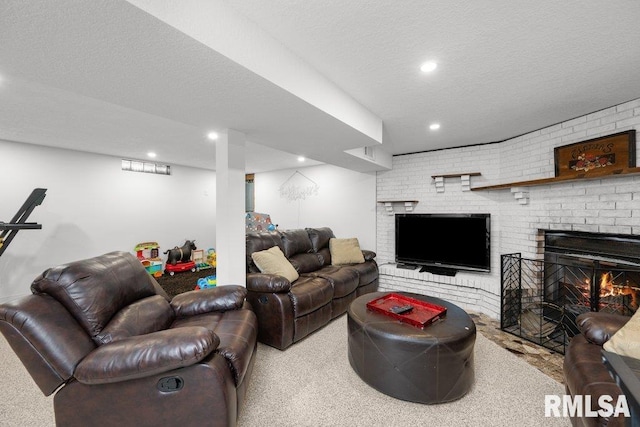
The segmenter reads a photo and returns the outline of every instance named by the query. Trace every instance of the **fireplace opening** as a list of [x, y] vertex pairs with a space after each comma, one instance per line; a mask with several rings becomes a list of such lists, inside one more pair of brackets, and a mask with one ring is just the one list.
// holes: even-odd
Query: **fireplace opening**
[[638, 307], [638, 291], [640, 291], [640, 284], [637, 279], [637, 274], [629, 270], [603, 270], [599, 271], [597, 270], [595, 284], [592, 279], [587, 277], [573, 282], [562, 282], [563, 292], [569, 302], [590, 308], [590, 311], [602, 311], [627, 315], [634, 314]]
[[640, 236], [546, 231], [544, 238], [544, 260], [532, 260], [521, 258], [519, 254], [502, 255], [502, 298], [501, 321], [502, 329], [561, 353], [571, 337], [579, 333], [576, 323], [577, 316], [588, 311], [602, 311], [630, 316], [637, 310], [640, 303]]

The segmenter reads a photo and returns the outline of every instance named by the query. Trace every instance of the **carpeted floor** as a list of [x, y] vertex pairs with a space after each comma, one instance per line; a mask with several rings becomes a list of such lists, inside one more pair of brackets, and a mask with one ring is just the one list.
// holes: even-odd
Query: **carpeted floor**
[[239, 426], [262, 426], [267, 425], [290, 426], [419, 426], [423, 425], [446, 426], [570, 426], [569, 419], [544, 417], [544, 394], [563, 395], [563, 386], [478, 333], [475, 348], [475, 383], [469, 394], [454, 402], [435, 405], [425, 405], [397, 400], [381, 393], [365, 384], [350, 367], [347, 355], [347, 316], [343, 316], [283, 352], [260, 344], [254, 374], [244, 410], [239, 419]]
[[198, 279], [201, 278], [216, 274], [216, 269], [206, 269], [194, 272], [187, 271], [176, 273], [172, 276], [166, 274], [156, 279], [169, 296], [172, 297], [178, 294], [192, 290], [196, 287]]

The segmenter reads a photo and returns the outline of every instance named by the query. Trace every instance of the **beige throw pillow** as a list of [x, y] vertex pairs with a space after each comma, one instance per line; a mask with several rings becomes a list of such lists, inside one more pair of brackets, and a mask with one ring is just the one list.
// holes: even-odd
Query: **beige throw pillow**
[[604, 343], [603, 348], [607, 351], [620, 355], [640, 359], [640, 310], [638, 310], [625, 325], [614, 334], [608, 341]]
[[331, 259], [332, 265], [337, 265], [361, 263], [364, 263], [364, 257], [360, 248], [359, 243], [357, 238], [348, 238], [344, 239], [332, 238], [329, 241], [329, 247], [331, 255]]
[[262, 273], [280, 275], [293, 282], [300, 276], [293, 266], [284, 255], [279, 246], [275, 246], [270, 249], [252, 253], [251, 255], [252, 259], [258, 268]]

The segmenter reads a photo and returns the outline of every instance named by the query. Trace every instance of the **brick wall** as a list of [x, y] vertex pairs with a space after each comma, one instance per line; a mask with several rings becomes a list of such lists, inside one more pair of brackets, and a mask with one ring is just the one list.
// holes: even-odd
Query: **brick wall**
[[[468, 309], [483, 312], [495, 318], [499, 318], [500, 302], [500, 254], [519, 252], [525, 257], [534, 258], [538, 253], [539, 230], [567, 230], [640, 235], [640, 176], [616, 177], [527, 187], [528, 204], [519, 203], [510, 190], [463, 191], [460, 178], [446, 178], [444, 193], [437, 193], [431, 175], [480, 172], [481, 176], [471, 178], [471, 187], [554, 177], [554, 148], [631, 129], [640, 129], [640, 98], [498, 143], [406, 155], [394, 156], [392, 170], [377, 173], [377, 200], [416, 200], [415, 213], [491, 213], [491, 273], [474, 273], [460, 272], [454, 277], [449, 277], [398, 269], [394, 265], [394, 215], [389, 215], [382, 203], [377, 206], [377, 259], [381, 266], [380, 285], [381, 290], [400, 290], [442, 297]], [[395, 205], [395, 212], [404, 212], [403, 205]]]

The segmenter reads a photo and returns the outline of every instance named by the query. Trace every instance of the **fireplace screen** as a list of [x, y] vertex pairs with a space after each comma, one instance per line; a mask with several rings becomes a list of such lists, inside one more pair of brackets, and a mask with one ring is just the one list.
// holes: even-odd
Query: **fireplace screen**
[[522, 258], [519, 254], [502, 255], [501, 329], [562, 354], [571, 337], [579, 333], [576, 324], [576, 318], [579, 314], [591, 311], [602, 311], [630, 316], [637, 310], [640, 296], [640, 268], [632, 263], [604, 261], [596, 257], [555, 254], [545, 257], [545, 261]]

